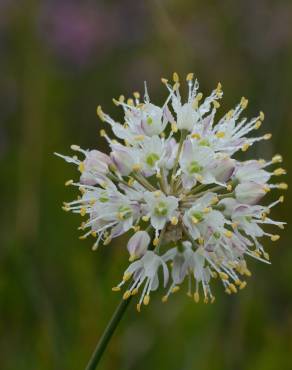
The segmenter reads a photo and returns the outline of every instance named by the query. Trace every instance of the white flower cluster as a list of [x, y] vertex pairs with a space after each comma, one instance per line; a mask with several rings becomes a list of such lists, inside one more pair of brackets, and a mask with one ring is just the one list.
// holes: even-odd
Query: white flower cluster
[[102, 243], [106, 245], [114, 238], [129, 231], [133, 233], [127, 245], [131, 263], [125, 272], [122, 280], [113, 290], [119, 290], [126, 284], [124, 300], [140, 292], [137, 310], [150, 302], [150, 292], [158, 289], [160, 272], [164, 287], [168, 286], [163, 302], [187, 280], [187, 292], [197, 303], [202, 294], [206, 303], [215, 301], [209, 284], [212, 278], [220, 279], [227, 294], [234, 293], [246, 286], [245, 277], [251, 274], [247, 267], [246, 256], [268, 263], [269, 257], [259, 239], [267, 235], [273, 241], [279, 240], [279, 236], [264, 231], [263, 226], [268, 224], [283, 228], [285, 223], [273, 221], [269, 216], [271, 208], [283, 200], [283, 196], [267, 206], [259, 205], [259, 201], [272, 189], [287, 189], [287, 183], [270, 184], [270, 178], [286, 174], [283, 168], [267, 169], [271, 166], [282, 161], [281, 155], [274, 156], [271, 161], [259, 160], [240, 161], [232, 157], [239, 151], [245, 151], [257, 141], [270, 139], [270, 133], [257, 137], [248, 137], [250, 131], [259, 129], [265, 116], [261, 111], [258, 116], [250, 120], [239, 118], [249, 102], [243, 97], [239, 104], [215, 123], [215, 116], [222, 94], [221, 84], [204, 100], [197, 81], [193, 79], [193, 74], [187, 74], [188, 96], [185, 102], [181, 99], [179, 77], [174, 72], [173, 83], [161, 79], [170, 94], [161, 108], [150, 102], [146, 84], [143, 102], [138, 92], [133, 94], [134, 98], [126, 100], [123, 96], [113, 102], [124, 110], [124, 123], [117, 122], [103, 112], [100, 105], [97, 109], [98, 117], [110, 125], [116, 139], [111, 139], [103, 129], [100, 134], [107, 140], [111, 150], [109, 155], [93, 150], [83, 150], [74, 144], [71, 148], [83, 157], [59, 155], [68, 162], [76, 164], [81, 174], [79, 182], [69, 181], [65, 184], [77, 186], [82, 194], [77, 200], [64, 204], [63, 209], [89, 217], [81, 225], [80, 230], [86, 230], [81, 239], [91, 235], [96, 238], [93, 250]]

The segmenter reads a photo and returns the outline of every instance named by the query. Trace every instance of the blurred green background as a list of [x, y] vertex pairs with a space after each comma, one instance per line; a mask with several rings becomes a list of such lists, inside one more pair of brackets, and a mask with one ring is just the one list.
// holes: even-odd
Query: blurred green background
[[[78, 241], [80, 217], [62, 213], [61, 202], [76, 197], [74, 190], [63, 186], [67, 179], [77, 177], [77, 170], [53, 155], [54, 150], [69, 155], [72, 142], [86, 148], [107, 150], [98, 133], [103, 126], [96, 118], [96, 105], [100, 104], [117, 119], [122, 112], [111, 103], [111, 98], [123, 93], [128, 96], [134, 91], [143, 89], [143, 81], [147, 80], [152, 99], [159, 103], [167, 95], [159, 77], [170, 77], [174, 70], [181, 75], [193, 71], [201, 83], [202, 92], [207, 92], [222, 81], [225, 97], [221, 112], [234, 106], [243, 94], [250, 99], [247, 115], [252, 116], [263, 110], [266, 116], [263, 132], [273, 132], [273, 140], [261, 144], [247, 154], [268, 159], [274, 153], [281, 152], [285, 159], [284, 165], [289, 171], [292, 161], [291, 137], [292, 133], [292, 0], [198, 1], [152, 0], [146, 1], [0, 0], [0, 121], [1, 201], [0, 294], [0, 370], [47, 370], [83, 369], [98, 339], [120, 298], [119, 294], [111, 292], [111, 287], [119, 281], [126, 266], [125, 239], [120, 239], [96, 252], [91, 251], [92, 240]], [[215, 305], [194, 304], [182, 293], [176, 295], [165, 305], [160, 303], [161, 294], [153, 294], [150, 306], [137, 313], [132, 304], [122, 322], [102, 361], [101, 368], [105, 370], [157, 369], [162, 370], [258, 370], [291, 369], [292, 337], [292, 267], [291, 230], [288, 226], [276, 246], [267, 241], [267, 249], [272, 259], [272, 266], [251, 262], [253, 274], [246, 289], [237, 295], [226, 296], [218, 285], [214, 287], [217, 298]], [[291, 205], [288, 191], [286, 202], [275, 210], [274, 218], [291, 222]], [[291, 169], [286, 180], [290, 179]]]

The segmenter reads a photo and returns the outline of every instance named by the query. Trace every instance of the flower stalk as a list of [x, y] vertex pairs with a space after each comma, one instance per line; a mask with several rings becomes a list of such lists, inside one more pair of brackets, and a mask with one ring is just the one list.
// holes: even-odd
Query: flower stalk
[[94, 370], [96, 369], [105, 350], [118, 325], [122, 318], [131, 300], [130, 296], [127, 300], [122, 299], [116, 309], [111, 319], [103, 333], [87, 365], [86, 370]]

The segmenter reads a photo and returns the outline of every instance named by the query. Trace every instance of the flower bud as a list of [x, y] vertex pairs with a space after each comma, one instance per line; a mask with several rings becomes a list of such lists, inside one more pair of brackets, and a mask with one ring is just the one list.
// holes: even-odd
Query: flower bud
[[235, 195], [237, 200], [241, 203], [249, 204], [250, 205], [256, 204], [266, 193], [265, 188], [262, 184], [260, 184], [253, 182], [245, 182], [247, 183], [240, 184], [236, 186], [235, 191]]
[[150, 238], [147, 232], [145, 231], [138, 231], [129, 239], [128, 243], [127, 248], [130, 254], [130, 260], [135, 260], [133, 259], [139, 258], [143, 256], [147, 250], [148, 246], [150, 242]]
[[92, 150], [86, 153], [86, 157], [84, 161], [80, 163], [79, 167], [82, 174], [80, 180], [81, 183], [88, 185], [93, 185], [97, 184], [97, 178], [101, 175], [105, 175], [108, 171], [108, 166], [110, 165], [111, 161], [109, 156], [97, 150]]
[[127, 148], [125, 148], [121, 146], [117, 146], [111, 153], [110, 155], [113, 162], [117, 168], [121, 175], [125, 176], [129, 175], [132, 171], [134, 163], [133, 157], [131, 155], [128, 151]]

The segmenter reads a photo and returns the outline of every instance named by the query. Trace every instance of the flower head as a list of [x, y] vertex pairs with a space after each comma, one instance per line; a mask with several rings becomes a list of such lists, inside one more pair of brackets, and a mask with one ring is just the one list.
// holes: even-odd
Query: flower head
[[191, 73], [187, 76], [188, 92], [187, 100], [183, 100], [179, 91], [179, 76], [175, 73], [173, 77], [174, 84], [162, 79], [169, 93], [162, 107], [151, 104], [146, 85], [143, 101], [138, 93], [127, 100], [122, 96], [113, 102], [124, 110], [124, 123], [116, 122], [98, 106], [97, 113], [101, 120], [109, 124], [116, 138], [112, 140], [103, 128], [100, 134], [109, 142], [110, 155], [94, 150], [86, 151], [73, 144], [72, 149], [83, 156], [61, 156], [68, 162], [76, 164], [81, 173], [79, 181], [69, 180], [66, 184], [78, 187], [82, 195], [76, 200], [64, 203], [63, 209], [88, 217], [79, 228], [85, 231], [81, 238], [91, 235], [96, 238], [93, 249], [127, 232], [133, 233], [127, 245], [131, 263], [125, 272], [122, 281], [112, 290], [120, 290], [124, 285], [128, 285], [123, 295], [124, 299], [140, 293], [137, 309], [149, 303], [150, 293], [159, 287], [159, 270], [163, 271], [164, 287], [170, 281], [163, 302], [173, 293], [177, 292], [184, 280], [188, 279], [188, 295], [198, 302], [202, 294], [204, 302], [213, 302], [215, 298], [211, 290], [212, 279], [219, 277], [227, 294], [232, 294], [246, 286], [245, 278], [251, 274], [246, 265], [249, 257], [269, 264], [269, 256], [259, 238], [267, 236], [275, 242], [280, 236], [265, 231], [266, 224], [282, 229], [285, 223], [274, 221], [270, 218], [271, 208], [283, 201], [283, 196], [268, 205], [259, 204], [266, 193], [273, 189], [287, 189], [287, 183], [270, 183], [274, 177], [285, 175], [283, 168], [267, 169], [283, 160], [278, 154], [269, 161], [259, 160], [240, 161], [235, 154], [239, 151], [245, 151], [257, 141], [270, 139], [270, 134], [254, 137], [250, 136], [250, 132], [259, 128], [265, 116], [261, 111], [256, 118], [249, 120], [240, 117], [249, 102], [243, 97], [239, 104], [216, 122], [214, 118], [223, 94], [221, 84], [205, 99]]

